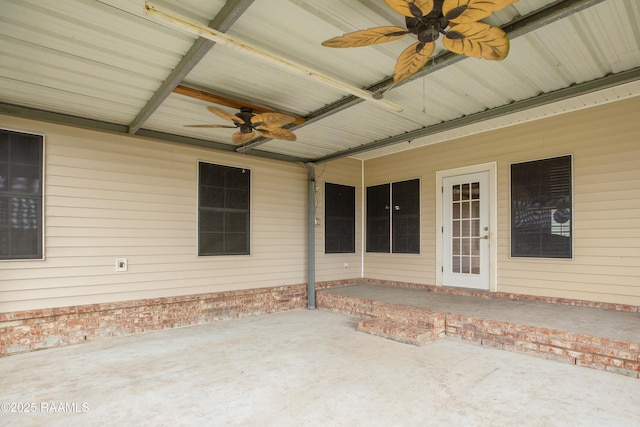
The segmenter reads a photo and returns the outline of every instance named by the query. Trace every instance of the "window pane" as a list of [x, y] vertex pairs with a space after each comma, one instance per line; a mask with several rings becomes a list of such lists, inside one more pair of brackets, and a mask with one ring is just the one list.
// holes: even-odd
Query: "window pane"
[[223, 187], [207, 186], [202, 186], [201, 184], [199, 194], [199, 203], [200, 207], [224, 208], [225, 192]]
[[245, 233], [247, 229], [248, 219], [248, 213], [229, 212], [225, 212], [224, 215], [224, 233]]
[[572, 220], [571, 155], [555, 158], [516, 164], [511, 165], [511, 256], [518, 257], [572, 258]]
[[367, 188], [367, 221], [366, 252], [377, 252], [390, 253], [390, 184], [383, 184]]
[[420, 184], [418, 179], [411, 180], [393, 183], [392, 188], [392, 214], [393, 222], [392, 237], [393, 241], [392, 248], [392, 252], [397, 253], [419, 253], [420, 249], [420, 198], [419, 196]]
[[223, 233], [200, 233], [199, 240], [199, 255], [215, 255], [224, 253], [224, 249], [223, 242], [224, 237]]
[[9, 191], [20, 193], [40, 194], [40, 182], [41, 168], [36, 166], [21, 165], [12, 165], [11, 170], [11, 181], [9, 185]]
[[230, 254], [243, 254], [247, 252], [248, 246], [247, 233], [225, 233], [225, 253]]
[[249, 203], [248, 190], [241, 188], [226, 188], [224, 192], [224, 198], [225, 202], [224, 207], [231, 209], [243, 209], [245, 210], [249, 208]]
[[355, 253], [355, 187], [329, 183], [325, 183], [325, 253]]
[[0, 259], [41, 259], [43, 255], [42, 240], [43, 235], [42, 220], [43, 136], [34, 135], [4, 130], [0, 130]]
[[249, 254], [250, 208], [250, 170], [201, 162], [199, 166], [199, 255], [240, 255]]
[[216, 210], [205, 209], [201, 209], [199, 215], [199, 226], [200, 232], [213, 232], [222, 233], [224, 228], [223, 229], [224, 222], [223, 224], [224, 213]]
[[14, 133], [14, 137], [11, 142], [10, 149], [11, 156], [10, 161], [14, 164], [19, 164], [30, 165], [40, 167], [41, 163], [41, 137], [35, 135], [21, 134]]

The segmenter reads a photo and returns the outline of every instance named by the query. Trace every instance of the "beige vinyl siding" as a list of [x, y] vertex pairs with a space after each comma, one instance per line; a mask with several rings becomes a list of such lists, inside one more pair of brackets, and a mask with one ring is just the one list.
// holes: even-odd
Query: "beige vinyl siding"
[[[361, 187], [362, 177], [362, 161], [346, 158], [316, 166], [316, 184], [319, 188], [316, 200], [316, 217], [320, 219], [320, 224], [315, 228], [316, 272], [316, 281], [342, 280], [361, 277], [362, 265], [362, 191]], [[326, 182], [355, 187], [356, 208], [355, 253], [333, 254], [325, 254], [324, 238], [325, 210], [324, 190]], [[348, 263], [348, 268], [344, 268], [344, 263]]]
[[[640, 97], [630, 99], [541, 120], [370, 160], [365, 163], [366, 186], [420, 176], [422, 181], [422, 246], [420, 256], [365, 254], [365, 277], [429, 284], [435, 284], [435, 171], [497, 161], [498, 199], [498, 228], [497, 291], [640, 305], [640, 125]], [[511, 163], [567, 155], [573, 155], [573, 192], [574, 258], [567, 260], [510, 258], [510, 226], [509, 172]]]
[[435, 260], [434, 234], [435, 226], [435, 190], [434, 185], [435, 169], [431, 170], [428, 164], [413, 163], [413, 156], [418, 153], [414, 150], [399, 154], [401, 158], [386, 161], [387, 157], [370, 160], [365, 163], [365, 187], [414, 179], [420, 179], [420, 232], [420, 254], [397, 254], [365, 253], [365, 277], [387, 280], [426, 284], [427, 283], [433, 284], [433, 281], [424, 281], [428, 277], [435, 277], [435, 262], [425, 261], [431, 259]]
[[[306, 172], [303, 166], [184, 146], [0, 116], [0, 127], [46, 134], [45, 197], [45, 261], [0, 261], [0, 312], [232, 290], [306, 283]], [[251, 191], [251, 256], [197, 257], [197, 164], [198, 160], [250, 169], [252, 173]], [[115, 272], [115, 258], [128, 258], [128, 272]]]

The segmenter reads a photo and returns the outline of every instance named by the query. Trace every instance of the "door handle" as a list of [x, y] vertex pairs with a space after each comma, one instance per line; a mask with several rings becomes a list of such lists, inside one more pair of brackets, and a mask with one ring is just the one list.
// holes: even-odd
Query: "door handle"
[[481, 239], [486, 239], [484, 240], [489, 239], [489, 235], [488, 234], [483, 236], [482, 235]]

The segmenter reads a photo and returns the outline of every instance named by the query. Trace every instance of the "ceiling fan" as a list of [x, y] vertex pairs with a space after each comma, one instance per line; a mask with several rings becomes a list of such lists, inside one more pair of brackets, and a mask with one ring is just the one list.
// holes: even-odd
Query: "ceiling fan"
[[395, 11], [405, 16], [406, 28], [395, 26], [385, 26], [356, 31], [324, 41], [321, 45], [339, 48], [367, 46], [397, 40], [407, 34], [416, 34], [418, 41], [404, 50], [398, 58], [394, 72], [394, 82], [398, 83], [412, 76], [427, 63], [435, 48], [435, 41], [443, 34], [443, 44], [445, 48], [454, 53], [491, 60], [501, 60], [507, 57], [509, 49], [509, 39], [501, 28], [478, 21], [518, 0], [385, 0], [386, 4]]
[[241, 107], [239, 113], [233, 114], [215, 107], [210, 106], [206, 108], [211, 112], [224, 119], [233, 122], [235, 126], [223, 125], [185, 125], [185, 127], [204, 128], [240, 128], [232, 136], [233, 143], [241, 144], [250, 140], [255, 136], [256, 132], [262, 136], [267, 138], [291, 141], [295, 141], [297, 136], [287, 129], [281, 127], [293, 123], [296, 119], [288, 115], [276, 112], [265, 112], [258, 114], [253, 113], [253, 109], [248, 107]]

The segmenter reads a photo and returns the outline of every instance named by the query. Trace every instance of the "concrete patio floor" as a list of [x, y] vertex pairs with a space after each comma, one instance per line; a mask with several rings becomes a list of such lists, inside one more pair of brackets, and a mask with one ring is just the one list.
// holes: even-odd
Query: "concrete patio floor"
[[[354, 331], [358, 318], [316, 310], [300, 310], [151, 333], [17, 355], [0, 359], [0, 425], [23, 426], [125, 425], [174, 426], [506, 426], [640, 426], [640, 383], [638, 379], [445, 339], [420, 347], [403, 344]], [[32, 402], [36, 413], [12, 413], [5, 410], [23, 409]]]

